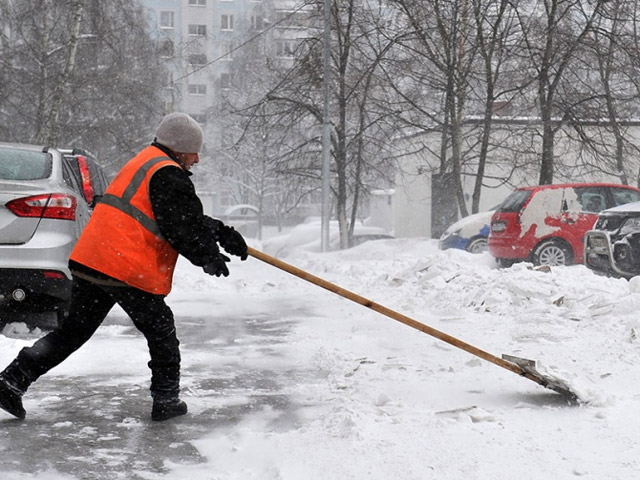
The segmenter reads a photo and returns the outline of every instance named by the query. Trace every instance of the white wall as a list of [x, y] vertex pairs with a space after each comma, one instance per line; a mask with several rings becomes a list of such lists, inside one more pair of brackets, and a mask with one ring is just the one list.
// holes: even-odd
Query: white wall
[[431, 233], [431, 174], [421, 166], [425, 163], [420, 159], [413, 157], [402, 162], [402, 168], [397, 170], [395, 194], [393, 200], [393, 216], [394, 236], [399, 237], [430, 237]]
[[364, 222], [365, 225], [375, 227], [379, 227], [384, 229], [388, 232], [392, 233], [394, 229], [393, 218], [393, 204], [395, 192], [392, 188], [388, 190], [375, 190], [370, 193], [369, 210], [369, 217]]

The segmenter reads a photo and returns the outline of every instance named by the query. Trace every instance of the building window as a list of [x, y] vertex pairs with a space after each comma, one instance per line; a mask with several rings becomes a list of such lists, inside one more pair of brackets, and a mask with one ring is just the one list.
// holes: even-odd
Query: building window
[[174, 78], [174, 72], [170, 70], [166, 70], [163, 76], [164, 78], [164, 86], [171, 89], [173, 88]]
[[264, 19], [262, 15], [251, 15], [250, 20], [250, 26], [251, 30], [256, 31], [262, 31], [264, 28]]
[[207, 58], [206, 54], [202, 53], [197, 53], [193, 54], [188, 55], [188, 62], [190, 65], [194, 65], [199, 66], [208, 64], [207, 63]]
[[174, 43], [172, 39], [161, 39], [158, 49], [159, 55], [163, 57], [169, 57], [169, 58], [174, 56]]
[[276, 41], [276, 52], [277, 56], [290, 58], [294, 56], [294, 53], [296, 49], [296, 41], [289, 39], [280, 39]]
[[206, 95], [206, 91], [207, 89], [206, 85], [202, 84], [189, 84], [188, 87], [188, 94], [191, 95]]
[[276, 17], [275, 22], [279, 24], [284, 22], [288, 20], [292, 14], [294, 12], [286, 11], [285, 11], [280, 10], [276, 11]]
[[220, 78], [220, 85], [221, 89], [230, 89], [232, 83], [231, 74], [227, 73], [221, 73]]
[[284, 28], [308, 28], [309, 24], [308, 13], [303, 11], [299, 11], [277, 10], [275, 14], [275, 22], [279, 27]]
[[191, 113], [190, 115], [197, 123], [202, 125], [207, 123], [207, 115], [205, 114], [199, 114]]
[[188, 5], [191, 6], [206, 6], [206, 0], [189, 0]]
[[173, 111], [174, 109], [174, 100], [173, 95], [169, 94], [165, 96], [163, 100], [164, 106], [165, 111]]
[[189, 25], [188, 26], [188, 34], [192, 36], [206, 36], [207, 32], [206, 31], [206, 25], [198, 24], [191, 24]]
[[234, 16], [231, 14], [222, 14], [221, 17], [221, 30], [224, 31], [233, 31], [234, 27]]
[[171, 29], [175, 28], [175, 11], [159, 11], [159, 27], [165, 29]]
[[222, 54], [220, 59], [223, 60], [233, 60], [233, 55], [235, 47], [235, 43], [234, 42], [226, 41], [221, 41], [220, 44], [220, 50]]

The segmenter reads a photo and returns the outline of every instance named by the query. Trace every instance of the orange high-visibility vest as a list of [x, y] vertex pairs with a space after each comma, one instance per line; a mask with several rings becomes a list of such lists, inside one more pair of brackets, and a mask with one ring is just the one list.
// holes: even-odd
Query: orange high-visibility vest
[[143, 150], [125, 165], [110, 184], [101, 200], [96, 206], [90, 218], [70, 256], [70, 259], [121, 281], [129, 285], [151, 293], [165, 295], [170, 292], [173, 274], [178, 254], [161, 235], [153, 213], [148, 190], [150, 179], [155, 172], [164, 167], [181, 167], [157, 147], [149, 146]]

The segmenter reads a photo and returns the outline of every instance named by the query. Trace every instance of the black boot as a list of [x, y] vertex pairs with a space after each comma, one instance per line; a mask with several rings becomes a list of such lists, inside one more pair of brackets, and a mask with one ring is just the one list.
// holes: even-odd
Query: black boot
[[18, 393], [16, 389], [11, 387], [4, 379], [0, 378], [0, 407], [12, 415], [20, 419], [24, 419], [26, 415], [26, 411], [23, 407], [22, 400], [22, 395]]
[[152, 414], [152, 420], [157, 421], [162, 421], [186, 414], [188, 410], [187, 404], [178, 398], [160, 399], [155, 398], [153, 403]]

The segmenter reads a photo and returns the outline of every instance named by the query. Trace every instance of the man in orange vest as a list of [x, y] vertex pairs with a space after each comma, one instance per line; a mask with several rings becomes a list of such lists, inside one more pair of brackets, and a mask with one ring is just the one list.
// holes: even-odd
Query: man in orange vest
[[21, 398], [31, 383], [67, 358], [90, 338], [115, 304], [119, 304], [146, 338], [151, 358], [149, 365], [151, 372], [152, 420], [165, 420], [187, 413], [187, 405], [179, 398], [180, 352], [172, 311], [165, 303], [165, 297], [171, 289], [172, 279], [178, 255], [182, 255], [209, 274], [217, 276], [229, 276], [227, 265], [230, 259], [219, 251], [219, 244], [227, 253], [247, 259], [247, 246], [242, 236], [230, 226], [205, 215], [190, 178], [192, 166], [198, 162], [203, 140], [202, 130], [193, 118], [183, 113], [172, 113], [165, 116], [157, 129], [154, 142], [140, 152], [123, 167], [111, 183], [98, 204], [71, 254], [69, 263], [73, 277], [71, 301], [68, 315], [58, 327], [28, 347], [22, 349], [16, 358], [0, 375], [0, 407], [20, 419], [26, 418]]

